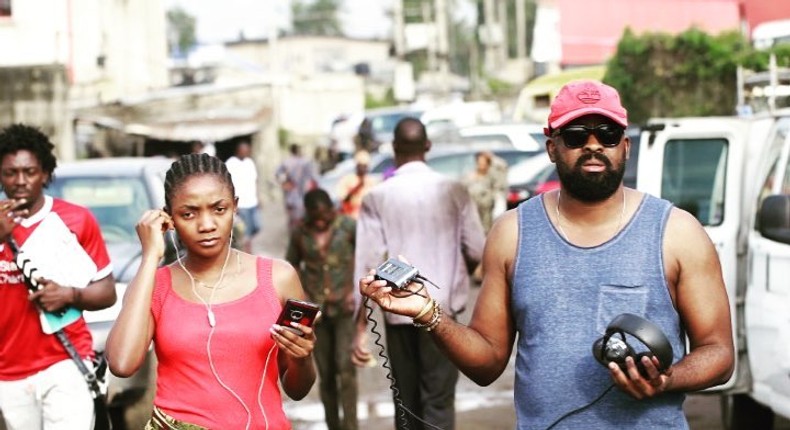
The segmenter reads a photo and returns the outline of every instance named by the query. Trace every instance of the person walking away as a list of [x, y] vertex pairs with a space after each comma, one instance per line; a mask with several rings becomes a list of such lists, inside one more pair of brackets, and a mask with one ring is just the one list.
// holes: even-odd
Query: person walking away
[[304, 215], [303, 197], [305, 193], [311, 189], [315, 188], [318, 182], [318, 169], [314, 162], [302, 155], [299, 145], [295, 144], [291, 144], [289, 150], [289, 155], [281, 164], [278, 168], [275, 175], [283, 190], [285, 203], [288, 219], [288, 223], [289, 231], [292, 231], [301, 221]]
[[338, 183], [337, 188], [337, 194], [340, 201], [340, 212], [355, 219], [358, 217], [359, 211], [363, 197], [378, 181], [368, 174], [370, 162], [370, 156], [367, 151], [361, 150], [354, 155], [354, 159], [356, 164], [355, 172], [342, 177]]
[[[88, 209], [45, 194], [44, 190], [51, 182], [57, 161], [53, 154], [54, 146], [46, 135], [36, 128], [25, 124], [13, 124], [0, 131], [0, 180], [7, 199], [0, 201], [0, 275], [4, 281], [0, 285], [0, 408], [7, 430], [52, 430], [91, 429], [94, 421], [94, 404], [85, 377], [55, 335], [44, 333], [40, 311], [57, 312], [69, 307], [80, 311], [105, 309], [116, 302], [116, 294], [111, 262], [97, 221]], [[93, 345], [91, 333], [80, 315], [76, 321], [66, 326], [63, 331], [88, 369], [92, 371]], [[37, 278], [43, 288], [30, 295], [9, 243], [12, 239], [42, 273], [56, 273], [51, 279]], [[74, 277], [60, 271], [60, 264], [70, 264], [71, 269], [81, 271]], [[76, 284], [65, 283], [67, 278]]]
[[[324, 408], [326, 423], [329, 430], [354, 430], [358, 429], [357, 412], [357, 397], [358, 390], [355, 367], [352, 363], [350, 347], [354, 338], [354, 286], [353, 271], [355, 244], [356, 224], [351, 217], [337, 213], [327, 192], [322, 189], [315, 189], [305, 193], [304, 202], [306, 213], [304, 220], [292, 233], [285, 258], [298, 270], [309, 300], [320, 305], [322, 317], [315, 327], [317, 339], [314, 354], [319, 376], [320, 395]], [[339, 416], [339, 406], [342, 406], [343, 418]]]
[[[139, 369], [152, 342], [158, 361], [154, 411], [145, 429], [291, 429], [283, 409], [281, 392], [298, 401], [309, 393], [315, 379], [312, 353], [316, 340], [313, 328], [295, 323], [291, 327], [303, 332], [303, 337], [275, 323], [287, 299], [304, 300], [305, 295], [295, 270], [285, 261], [251, 255], [232, 248], [233, 217], [237, 209], [233, 181], [224, 163], [218, 158], [204, 154], [188, 154], [174, 162], [164, 178], [165, 208], [145, 211], [136, 227], [142, 247], [141, 263], [126, 292], [121, 310], [108, 336], [106, 354], [110, 371], [118, 377], [129, 377]], [[185, 255], [169, 265], [159, 267], [165, 248], [163, 231], [175, 229], [186, 250]]]
[[229, 157], [225, 163], [232, 178], [238, 197], [238, 214], [243, 224], [241, 231], [243, 235], [241, 239], [243, 252], [251, 253], [251, 244], [253, 239], [260, 230], [261, 224], [260, 204], [258, 199], [257, 180], [258, 176], [256, 164], [251, 157], [251, 144], [246, 141], [241, 141], [237, 145], [233, 156]]
[[[444, 304], [430, 297], [397, 294], [370, 275], [360, 281], [360, 290], [386, 310], [431, 329], [431, 339], [468, 376], [479, 385], [489, 385], [506, 369], [514, 344], [517, 350], [514, 395], [518, 429], [631, 429], [654, 428], [689, 429], [682, 407], [685, 394], [726, 382], [733, 371], [734, 353], [728, 300], [715, 247], [697, 219], [666, 201], [622, 186], [631, 143], [624, 131], [629, 121], [616, 89], [597, 81], [583, 80], [566, 84], [552, 101], [548, 120], [546, 150], [557, 166], [561, 188], [526, 201], [497, 220], [489, 234], [483, 258], [483, 283], [468, 327], [445, 316]], [[639, 341], [613, 335], [606, 344], [608, 364], [602, 366], [593, 354], [593, 344], [603, 339], [611, 322], [623, 314], [632, 314], [652, 322], [666, 336], [672, 352], [670, 363], [661, 363], [653, 353], [639, 354], [622, 346], [626, 340], [637, 348]], [[419, 267], [432, 267], [432, 261], [410, 261]]]
[[[445, 318], [454, 319], [465, 309], [470, 285], [469, 274], [481, 259], [485, 237], [476, 208], [465, 186], [459, 181], [451, 179], [431, 169], [424, 161], [431, 146], [423, 124], [417, 119], [409, 117], [401, 120], [395, 127], [393, 147], [397, 169], [392, 177], [373, 187], [363, 199], [357, 226], [357, 242], [355, 256], [355, 279], [359, 279], [390, 257], [401, 255], [412, 261], [421, 263], [421, 274], [442, 287], [433, 294], [446, 310]], [[395, 414], [395, 428], [417, 430], [426, 428], [422, 421], [449, 430], [455, 427], [455, 389], [459, 370], [441, 352], [428, 333], [414, 326], [411, 319], [390, 313], [385, 313], [386, 344], [395, 383], [403, 403], [417, 418], [398, 408]], [[367, 346], [366, 319], [360, 317], [354, 344], [354, 363], [363, 366], [372, 358]], [[357, 292], [358, 304], [362, 301]]]

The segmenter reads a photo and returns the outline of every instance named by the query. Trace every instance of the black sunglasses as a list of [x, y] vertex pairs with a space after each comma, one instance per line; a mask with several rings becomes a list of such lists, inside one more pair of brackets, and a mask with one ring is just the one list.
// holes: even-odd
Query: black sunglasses
[[624, 132], [624, 128], [613, 124], [604, 123], [595, 126], [575, 125], [568, 126], [557, 130], [554, 134], [554, 137], [558, 135], [562, 137], [563, 144], [570, 149], [577, 149], [583, 147], [587, 142], [590, 134], [594, 134], [597, 140], [605, 147], [616, 147], [621, 142]]

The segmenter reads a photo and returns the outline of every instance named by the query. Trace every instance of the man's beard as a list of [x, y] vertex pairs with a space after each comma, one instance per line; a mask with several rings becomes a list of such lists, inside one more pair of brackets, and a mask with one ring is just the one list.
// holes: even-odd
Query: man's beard
[[[625, 162], [623, 161], [615, 168], [607, 157], [598, 153], [587, 153], [580, 157], [573, 168], [560, 161], [556, 163], [557, 172], [564, 191], [578, 200], [591, 203], [602, 201], [613, 195], [622, 182], [625, 171]], [[591, 173], [583, 171], [582, 165], [593, 158], [605, 164], [605, 171]]]

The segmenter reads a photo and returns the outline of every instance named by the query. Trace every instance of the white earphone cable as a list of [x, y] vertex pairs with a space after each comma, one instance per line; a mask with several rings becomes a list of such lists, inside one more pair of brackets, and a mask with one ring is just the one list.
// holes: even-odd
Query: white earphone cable
[[[211, 309], [214, 292], [223, 279], [232, 248], [228, 250], [219, 279], [212, 289], [208, 302], [204, 301], [200, 295], [196, 292], [194, 277], [186, 268], [182, 261], [173, 235], [171, 235], [171, 240], [176, 252], [178, 264], [190, 278], [193, 294], [203, 303], [206, 308], [210, 327], [209, 335], [206, 344], [206, 350], [211, 371], [218, 383], [236, 399], [242, 406], [247, 414], [247, 423], [244, 429], [249, 430], [252, 419], [252, 414], [249, 408], [239, 395], [225, 383], [219, 376], [213, 363], [210, 345], [215, 330], [216, 320]], [[263, 371], [263, 377], [259, 386], [257, 397], [257, 403], [263, 415], [265, 424], [265, 429], [269, 429], [268, 419], [263, 406], [260, 400], [260, 395], [265, 382], [269, 361], [273, 351], [277, 347], [275, 342], [268, 352]], [[230, 243], [232, 243], [232, 233]]]
[[278, 345], [274, 342], [267, 355], [263, 371], [263, 376], [261, 382], [259, 386], [258, 392], [256, 397], [259, 408], [264, 418], [265, 428], [268, 430], [269, 427], [268, 420], [265, 410], [261, 402], [261, 395], [264, 384], [267, 376], [267, 372], [269, 361], [273, 352]]

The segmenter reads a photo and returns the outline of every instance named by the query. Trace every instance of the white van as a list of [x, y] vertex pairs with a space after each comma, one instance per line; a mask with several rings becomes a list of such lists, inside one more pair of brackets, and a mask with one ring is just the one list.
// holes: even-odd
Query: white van
[[706, 391], [721, 394], [723, 424], [726, 429], [771, 428], [774, 413], [790, 418], [790, 111], [750, 118], [720, 117], [652, 120], [643, 132], [638, 163], [637, 189], [664, 198], [695, 215], [708, 232], [719, 254], [733, 317], [732, 324], [737, 353], [736, 370], [729, 382]]

